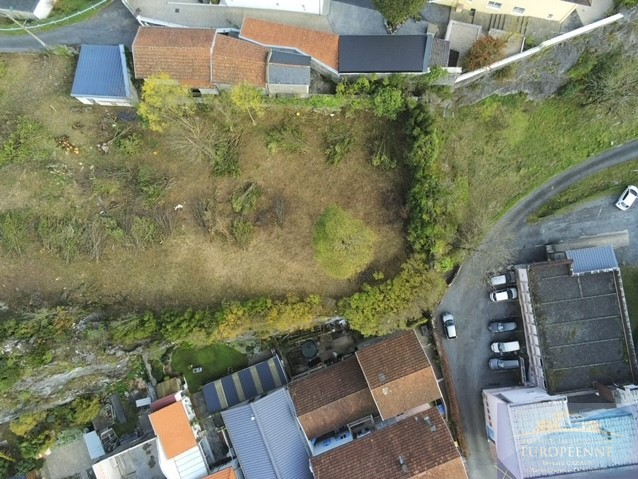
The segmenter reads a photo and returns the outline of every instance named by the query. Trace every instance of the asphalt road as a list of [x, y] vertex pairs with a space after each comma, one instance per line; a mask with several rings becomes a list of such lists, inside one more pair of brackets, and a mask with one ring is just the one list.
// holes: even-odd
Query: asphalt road
[[[37, 29], [33, 31], [46, 43], [52, 45], [64, 45], [75, 46], [83, 44], [124, 44], [127, 48], [131, 46], [139, 25], [133, 16], [119, 0], [114, 0], [111, 4], [104, 8], [95, 16], [83, 22], [37, 33]], [[27, 34], [22, 35], [0, 36], [0, 52], [37, 52], [44, 49], [37, 41]]]
[[[548, 219], [533, 225], [526, 223], [526, 219], [540, 206], [554, 195], [592, 174], [618, 164], [638, 158], [638, 139], [619, 147], [611, 149], [551, 179], [541, 187], [523, 199], [498, 222], [474, 255], [464, 265], [445, 297], [438, 312], [449, 311], [454, 314], [457, 324], [458, 339], [452, 342], [442, 339], [444, 355], [448, 364], [451, 377], [447, 378], [448, 388], [454, 388], [460, 412], [465, 437], [468, 471], [471, 478], [482, 479], [495, 476], [495, 466], [487, 443], [481, 389], [518, 384], [518, 374], [511, 372], [491, 372], [486, 364], [492, 355], [488, 345], [495, 338], [487, 329], [487, 323], [491, 320], [513, 315], [520, 315], [518, 302], [490, 303], [487, 297], [489, 290], [487, 283], [483, 279], [493, 265], [482, 260], [480, 251], [498, 242], [500, 238], [509, 238], [518, 263], [543, 260], [545, 256], [544, 244], [558, 241], [609, 232], [629, 230], [630, 246], [616, 250], [620, 264], [638, 264], [638, 223], [638, 214], [634, 209], [623, 213], [614, 207], [615, 198], [603, 198], [588, 202], [568, 214]], [[440, 317], [436, 317], [437, 334], [441, 334]], [[504, 338], [511, 337], [505, 332]]]

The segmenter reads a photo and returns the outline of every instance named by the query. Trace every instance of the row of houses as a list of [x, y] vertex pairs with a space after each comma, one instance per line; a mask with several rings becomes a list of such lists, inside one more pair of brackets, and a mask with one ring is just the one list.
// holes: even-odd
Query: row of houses
[[[239, 31], [231, 30], [140, 26], [132, 46], [134, 77], [141, 80], [157, 75], [165, 74], [197, 94], [212, 94], [241, 83], [249, 84], [271, 95], [281, 94], [307, 96], [310, 92], [313, 70], [336, 81], [358, 75], [402, 73], [407, 74], [425, 74], [434, 66], [447, 67], [451, 56], [448, 41], [434, 38], [432, 34], [391, 36], [387, 35], [340, 35], [250, 18], [245, 18]], [[84, 45], [81, 50], [72, 95], [83, 102], [110, 105], [131, 105], [136, 101], [128, 73], [123, 47]]]
[[149, 418], [154, 436], [100, 460], [92, 466], [97, 479], [120, 479], [124, 477], [138, 477], [180, 479], [328, 479], [339, 477], [358, 479], [381, 477], [387, 479], [424, 478], [467, 478], [464, 462], [448, 427], [437, 378], [415, 331], [402, 332], [360, 348], [355, 353], [331, 366], [322, 367], [289, 382], [281, 361], [277, 356], [208, 384], [203, 391], [209, 413], [219, 415], [224, 424], [217, 427], [230, 452], [223, 460], [213, 457], [203, 429], [193, 410], [189, 396], [182, 391], [174, 392], [151, 403]]

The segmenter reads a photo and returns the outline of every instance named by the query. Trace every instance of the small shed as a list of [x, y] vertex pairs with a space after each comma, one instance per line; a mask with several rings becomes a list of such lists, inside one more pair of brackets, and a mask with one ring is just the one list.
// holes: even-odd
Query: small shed
[[105, 455], [105, 451], [102, 443], [100, 439], [95, 431], [92, 431], [84, 434], [83, 438], [89, 453], [89, 457], [93, 460], [97, 459]]
[[309, 56], [293, 52], [274, 49], [268, 54], [267, 67], [267, 83], [269, 94], [290, 94], [300, 96], [307, 96], [309, 92], [311, 73], [310, 69], [311, 59]]
[[123, 45], [82, 45], [72, 88], [71, 95], [83, 103], [91, 105], [95, 104], [107, 106], [133, 106], [137, 101], [137, 95], [132, 85], [125, 57]]
[[9, 15], [16, 19], [33, 20], [37, 20], [46, 18], [52, 10], [56, 0], [0, 0], [0, 16], [5, 16]]

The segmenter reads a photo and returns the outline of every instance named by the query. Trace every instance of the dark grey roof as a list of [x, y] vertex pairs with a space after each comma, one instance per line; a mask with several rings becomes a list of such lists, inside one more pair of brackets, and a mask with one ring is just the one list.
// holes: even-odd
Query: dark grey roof
[[290, 65], [305, 66], [310, 66], [311, 62], [311, 57], [306, 55], [301, 54], [277, 49], [273, 49], [271, 55], [269, 59], [269, 63], [276, 64]]
[[627, 348], [634, 348], [627, 342], [624, 327], [626, 321], [618, 270], [591, 274], [573, 275], [571, 271], [572, 263], [568, 260], [529, 264], [528, 269], [529, 288], [543, 363], [547, 379], [547, 389], [550, 394], [556, 394], [591, 389], [593, 381], [622, 384], [633, 381], [630, 362], [634, 356]]
[[268, 83], [273, 85], [277, 84], [284, 85], [309, 85], [311, 76], [310, 67], [296, 66], [276, 64], [268, 64]]
[[573, 260], [572, 270], [574, 274], [592, 273], [596, 272], [617, 270], [619, 268], [614, 251], [612, 246], [604, 246], [600, 247], [596, 247], [573, 250], [566, 251], [566, 257]]
[[40, 2], [40, 0], [0, 0], [0, 9], [12, 9], [17, 12], [28, 12], [33, 13]]
[[71, 93], [72, 97], [117, 98], [131, 98], [123, 45], [82, 45]]
[[432, 41], [432, 52], [430, 60], [430, 66], [448, 67], [450, 55], [450, 42], [446, 40], [434, 38]]
[[428, 47], [431, 41], [426, 35], [346, 35], [339, 38], [339, 73], [382, 73], [423, 72], [427, 70], [430, 60]]
[[250, 479], [312, 479], [309, 462], [309, 452], [306, 441], [299, 427], [290, 396], [287, 390], [283, 388], [269, 394], [263, 398], [246, 405], [229, 409], [221, 413], [245, 478]]

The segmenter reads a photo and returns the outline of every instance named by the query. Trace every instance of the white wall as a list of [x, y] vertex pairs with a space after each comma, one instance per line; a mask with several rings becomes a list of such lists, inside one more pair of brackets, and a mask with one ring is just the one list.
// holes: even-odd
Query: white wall
[[316, 14], [322, 14], [327, 13], [327, 7], [324, 13], [324, 0], [221, 0], [221, 4], [230, 7], [237, 7], [252, 8], [276, 10], [311, 13]]

